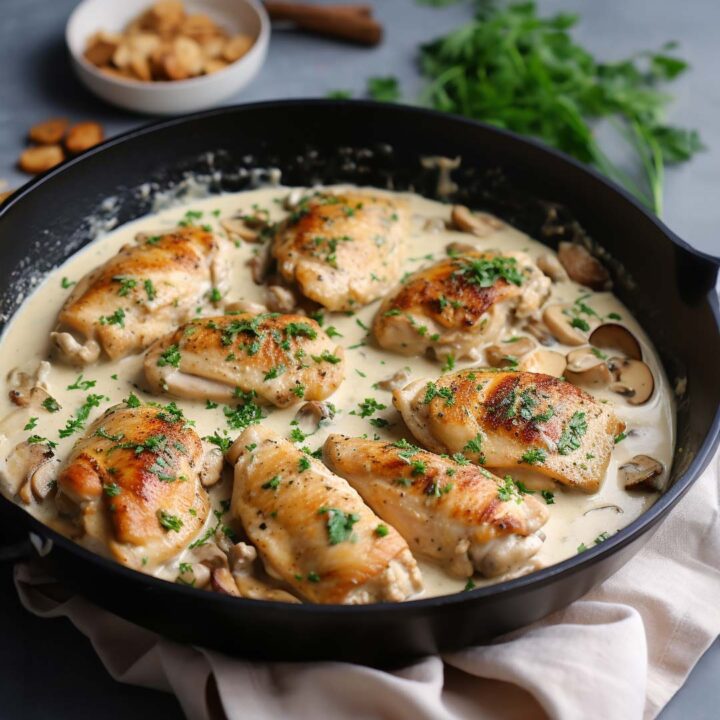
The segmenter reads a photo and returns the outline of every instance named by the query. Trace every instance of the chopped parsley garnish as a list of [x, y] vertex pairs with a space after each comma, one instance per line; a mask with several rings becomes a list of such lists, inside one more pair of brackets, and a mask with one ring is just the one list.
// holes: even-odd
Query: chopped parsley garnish
[[217, 287], [213, 287], [209, 294], [209, 298], [211, 302], [216, 303], [220, 302], [222, 299], [222, 293]]
[[151, 301], [155, 299], [157, 292], [153, 284], [152, 280], [148, 279], [143, 280], [143, 284], [148, 300]]
[[595, 538], [594, 542], [595, 546], [600, 544], [606, 540], [609, 539], [610, 535], [608, 531], [603, 531]]
[[220, 448], [223, 453], [227, 452], [232, 444], [232, 439], [228, 436], [226, 430], [224, 435], [220, 435], [218, 431], [215, 431], [214, 435], [206, 436], [203, 439], [208, 442], [215, 445]]
[[178, 368], [181, 360], [181, 353], [177, 344], [172, 344], [162, 353], [157, 361], [157, 366], [161, 367], [170, 366]]
[[531, 448], [522, 455], [520, 459], [520, 463], [524, 463], [532, 465], [543, 463], [546, 460], [547, 456], [546, 452], [540, 448]]
[[328, 337], [331, 338], [339, 337], [343, 337], [343, 335], [333, 326], [329, 326], [325, 331]]
[[582, 318], [576, 317], [571, 320], [571, 326], [579, 329], [585, 332], [590, 331], [590, 326], [587, 321]]
[[39, 417], [30, 417], [23, 429], [23, 430], [28, 431], [33, 429], [37, 426], [38, 418]]
[[341, 362], [341, 358], [331, 353], [327, 350], [324, 350], [321, 355], [311, 355], [312, 359], [317, 363], [323, 362], [328, 362], [332, 364], [337, 364]]
[[618, 444], [624, 440], [628, 435], [625, 431], [622, 431], [614, 437], [614, 444]]
[[355, 513], [346, 513], [340, 509], [323, 507], [318, 510], [319, 514], [327, 515], [327, 527], [329, 542], [330, 545], [335, 545], [352, 538], [352, 531], [353, 525], [359, 521], [359, 516]]
[[54, 397], [48, 396], [41, 404], [43, 408], [52, 413], [58, 412], [62, 408]]
[[107, 483], [103, 484], [103, 490], [106, 495], [110, 497], [115, 497], [119, 495], [122, 491], [121, 487], [115, 482], [110, 482], [112, 483]]
[[286, 367], [284, 364], [280, 364], [275, 366], [266, 372], [264, 376], [264, 381], [266, 381], [278, 378], [281, 375], [286, 371]]
[[317, 331], [312, 326], [307, 323], [299, 322], [292, 322], [287, 324], [284, 330], [286, 336], [290, 338], [301, 337], [306, 337], [310, 339], [316, 339], [317, 335]]
[[68, 277], [63, 277], [61, 281], [61, 287], [64, 289], [69, 289], [72, 285], [76, 284], [76, 281], [72, 281], [67, 278]]
[[101, 401], [109, 399], [102, 395], [91, 394], [87, 396], [85, 401], [72, 418], [68, 420], [65, 427], [59, 430], [59, 436], [62, 438], [68, 437], [74, 433], [83, 429], [90, 413], [93, 408], [99, 406]]
[[81, 390], [86, 391], [91, 388], [95, 386], [97, 381], [91, 380], [83, 380], [83, 376], [81, 373], [73, 384], [67, 386], [67, 390]]
[[584, 543], [580, 543], [580, 544], [577, 548], [577, 553], [579, 554], [586, 551], [588, 549], [586, 545]]
[[547, 505], [554, 504], [554, 492], [547, 490], [541, 490], [541, 495], [545, 501]]
[[505, 502], [514, 499], [518, 503], [522, 503], [521, 490], [510, 475], [505, 475], [502, 481], [502, 484], [498, 486], [498, 496], [501, 501]]
[[167, 530], [177, 532], [182, 528], [184, 524], [181, 518], [175, 515], [173, 515], [164, 510], [159, 510], [157, 515], [160, 525]]
[[214, 409], [218, 407], [218, 403], [210, 400], [211, 399], [206, 399], [205, 409]]
[[307, 579], [309, 582], [316, 583], [320, 582], [320, 577], [317, 572], [312, 571], [307, 574]]
[[476, 586], [472, 578], [468, 578], [468, 579], [464, 587], [464, 591], [469, 591], [475, 588]]
[[127, 296], [132, 289], [134, 289], [138, 282], [133, 278], [125, 276], [115, 276], [111, 279], [115, 282], [120, 283], [120, 287], [117, 294], [121, 296]]
[[131, 392], [127, 399], [124, 400], [125, 404], [130, 408], [136, 408], [140, 407], [142, 403], [139, 399], [135, 394]]
[[424, 475], [427, 469], [426, 463], [421, 460], [410, 460], [411, 473], [413, 476], [420, 475]]
[[122, 308], [118, 308], [111, 315], [107, 316], [102, 316], [98, 319], [101, 325], [117, 325], [121, 327], [121, 328], [125, 328], [125, 312]]
[[490, 259], [482, 258], [463, 259], [460, 263], [461, 268], [458, 272], [470, 282], [483, 288], [493, 286], [499, 279], [503, 279], [509, 283], [519, 286], [523, 284], [523, 277], [517, 266], [517, 262], [515, 258], [499, 256]]
[[305, 455], [299, 459], [298, 464], [298, 471], [301, 473], [311, 468], [311, 461]]
[[280, 476], [276, 475], [266, 482], [261, 485], [261, 489], [269, 489], [276, 490], [280, 485], [281, 480]]
[[451, 388], [445, 387], [438, 388], [434, 382], [428, 382], [426, 386], [426, 391], [423, 400], [423, 404], [428, 404], [436, 397], [441, 397], [445, 399], [446, 405], [454, 405], [455, 399]]
[[443, 373], [452, 371], [455, 367], [455, 358], [452, 354], [448, 354], [445, 361], [441, 369]]
[[376, 412], [388, 408], [385, 404], [379, 402], [373, 398], [365, 398], [362, 402], [358, 404], [358, 411], [353, 410], [349, 413], [352, 415], [358, 415], [362, 418], [370, 417], [372, 415]]
[[389, 533], [389, 529], [387, 525], [383, 524], [379, 524], [374, 530], [374, 534], [379, 537], [386, 537]]
[[50, 449], [57, 447], [57, 443], [49, 440], [47, 438], [34, 434], [28, 438], [27, 442], [31, 444], [36, 444], [45, 443]]
[[581, 439], [585, 434], [587, 430], [587, 424], [584, 412], [577, 411], [573, 415], [565, 427], [559, 440], [557, 445], [558, 451], [561, 455], [567, 455], [579, 448], [581, 443]]
[[259, 422], [263, 417], [260, 407], [251, 399], [246, 399], [243, 403], [233, 408], [224, 405], [223, 411], [227, 422], [230, 427], [237, 430], [242, 430], [251, 425]]

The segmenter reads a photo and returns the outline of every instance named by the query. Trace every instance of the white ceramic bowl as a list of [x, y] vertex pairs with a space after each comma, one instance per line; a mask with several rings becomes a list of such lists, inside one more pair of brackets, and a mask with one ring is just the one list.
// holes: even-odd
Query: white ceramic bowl
[[112, 77], [103, 73], [83, 57], [88, 38], [100, 29], [118, 33], [131, 20], [151, 5], [154, 0], [83, 0], [71, 14], [66, 27], [66, 41], [75, 71], [81, 81], [95, 94], [110, 103], [123, 108], [143, 113], [169, 115], [205, 109], [213, 106], [233, 95], [250, 82], [258, 74], [266, 56], [270, 32], [270, 21], [264, 8], [258, 0], [186, 0], [186, 9], [190, 12], [204, 12], [232, 34], [241, 32], [252, 36], [256, 42], [247, 54], [218, 72], [186, 80], [162, 82], [141, 82]]

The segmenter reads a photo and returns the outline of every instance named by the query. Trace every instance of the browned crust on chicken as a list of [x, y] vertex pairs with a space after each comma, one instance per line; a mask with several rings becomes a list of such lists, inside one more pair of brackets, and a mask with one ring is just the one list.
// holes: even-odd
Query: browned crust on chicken
[[[255, 393], [260, 401], [282, 407], [306, 400], [324, 400], [340, 386], [344, 377], [344, 351], [331, 340], [316, 321], [301, 315], [270, 313], [257, 315], [242, 313], [194, 320], [154, 344], [148, 351], [145, 362], [146, 377], [154, 392], [161, 392], [167, 387], [169, 393], [182, 397], [197, 397], [224, 400], [231, 400], [236, 390]], [[177, 372], [218, 383], [217, 387], [182, 383], [180, 378], [172, 378]], [[176, 370], [162, 359], [169, 348], [176, 350], [180, 358]]]
[[[241, 519], [248, 536], [257, 548], [269, 572], [283, 580], [308, 601], [320, 603], [360, 603], [403, 600], [422, 587], [419, 572], [405, 540], [391, 527], [382, 535], [376, 532], [380, 520], [345, 480], [333, 474], [321, 463], [310, 458], [287, 441], [268, 430], [255, 426], [248, 429], [238, 438], [230, 455], [237, 456], [232, 503], [232, 512]], [[339, 537], [331, 535], [330, 524], [334, 511], [345, 513], [353, 522], [347, 533]]]
[[614, 445], [614, 438], [625, 426], [610, 409], [581, 389], [560, 379], [545, 374], [485, 369], [470, 369], [442, 376], [436, 382], [418, 381], [394, 393], [394, 401], [414, 435], [426, 446], [437, 452], [465, 452], [470, 459], [487, 467], [507, 470], [519, 467], [526, 467], [560, 482], [587, 492], [597, 492], [604, 476]]
[[346, 192], [338, 194], [317, 193], [305, 199], [278, 229], [271, 252], [278, 262], [278, 270], [286, 281], [296, 283], [304, 295], [332, 311], [353, 310], [383, 296], [399, 279], [408, 222], [406, 206], [396, 200], [361, 192]]
[[[197, 227], [184, 227], [161, 235], [138, 238], [138, 243], [125, 245], [115, 256], [81, 280], [67, 299], [58, 317], [59, 329], [78, 333], [81, 341], [96, 340], [112, 361], [143, 349], [163, 333], [169, 330], [202, 300], [215, 281], [213, 264], [217, 262], [221, 241], [210, 232]], [[115, 313], [121, 313], [119, 320]]]
[[[84, 438], [78, 442], [59, 473], [58, 480], [61, 507], [75, 506], [79, 521], [88, 535], [101, 542], [105, 542], [116, 559], [125, 565], [147, 568], [173, 556], [197, 534], [209, 513], [209, 498], [197, 479], [203, 456], [203, 447], [199, 437], [182, 416], [161, 407], [150, 406], [132, 407], [117, 405], [105, 412], [88, 430]], [[177, 519], [177, 531], [162, 525], [161, 514]]]

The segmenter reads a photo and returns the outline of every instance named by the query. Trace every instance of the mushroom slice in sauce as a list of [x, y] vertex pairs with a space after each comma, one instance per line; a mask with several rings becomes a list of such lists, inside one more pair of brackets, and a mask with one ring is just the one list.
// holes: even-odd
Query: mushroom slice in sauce
[[390, 376], [382, 380], [377, 383], [378, 388], [383, 390], [390, 391], [397, 389], [406, 385], [410, 378], [411, 370], [409, 367], [403, 367]]
[[608, 386], [610, 390], [624, 396], [630, 405], [640, 405], [648, 401], [654, 392], [654, 379], [650, 368], [642, 361], [616, 357], [608, 360], [608, 365], [617, 380]]
[[563, 377], [565, 372], [567, 363], [565, 355], [555, 351], [540, 348], [531, 353], [523, 358], [518, 367], [519, 370], [535, 373], [541, 373], [558, 378]]
[[254, 567], [257, 557], [257, 550], [251, 545], [242, 542], [231, 546], [228, 557], [232, 576], [240, 595], [245, 598], [275, 601], [279, 602], [300, 603], [299, 599], [284, 590], [272, 587], [255, 576]]
[[590, 254], [586, 248], [579, 244], [567, 242], [559, 242], [558, 259], [572, 280], [594, 290], [607, 290], [610, 284], [609, 273], [599, 260]]
[[329, 424], [335, 416], [335, 408], [328, 402], [310, 401], [303, 404], [296, 414], [294, 420], [297, 427], [307, 436], [314, 434], [322, 427]]
[[0, 468], [0, 482], [8, 495], [18, 495], [25, 504], [31, 503], [33, 498], [41, 502], [54, 487], [59, 462], [52, 449], [45, 443], [32, 443], [28, 441], [23, 441], [15, 446], [5, 460]]
[[625, 489], [630, 490], [639, 490], [660, 491], [663, 487], [664, 483], [663, 476], [664, 469], [663, 464], [651, 457], [646, 455], [636, 455], [629, 461], [619, 467], [621, 481]]
[[567, 366], [564, 374], [568, 382], [585, 387], [607, 387], [613, 380], [613, 376], [605, 359], [595, 354], [591, 348], [580, 348], [567, 354]]
[[584, 345], [587, 341], [587, 336], [581, 329], [573, 326], [572, 319], [568, 313], [571, 306], [566, 304], [549, 305], [543, 312], [543, 321], [555, 338], [561, 343], [572, 346]]
[[624, 326], [616, 323], [604, 323], [595, 328], [589, 336], [589, 343], [594, 347], [601, 349], [613, 350], [618, 351], [627, 357], [634, 360], [642, 360], [643, 356], [640, 344], [633, 334]]
[[493, 367], [516, 367], [521, 359], [536, 348], [536, 344], [530, 337], [518, 337], [495, 344], [489, 346], [485, 349], [485, 353], [488, 364]]
[[569, 275], [556, 255], [552, 253], [546, 253], [538, 257], [537, 264], [541, 271], [551, 279], [554, 283], [566, 281]]
[[451, 211], [451, 223], [458, 231], [469, 233], [479, 237], [486, 237], [501, 229], [505, 226], [503, 222], [492, 216], [486, 213], [472, 211], [467, 207], [459, 205], [454, 205]]

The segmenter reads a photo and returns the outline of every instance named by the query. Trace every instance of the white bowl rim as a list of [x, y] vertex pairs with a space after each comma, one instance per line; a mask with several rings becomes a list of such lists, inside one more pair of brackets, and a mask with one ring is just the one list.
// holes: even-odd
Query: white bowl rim
[[130, 88], [141, 91], [150, 90], [157, 92], [167, 92], [175, 89], [190, 88], [213, 80], [219, 76], [223, 77], [246, 60], [251, 60], [253, 56], [263, 53], [270, 36], [270, 20], [264, 5], [258, 0], [237, 0], [238, 4], [242, 2], [254, 10], [260, 22], [260, 28], [252, 48], [244, 55], [224, 68], [209, 75], [203, 75], [183, 80], [167, 81], [153, 81], [133, 80], [117, 77], [103, 73], [94, 65], [85, 59], [83, 54], [75, 51], [70, 40], [70, 29], [75, 19], [85, 4], [87, 0], [82, 0], [73, 10], [68, 18], [65, 28], [65, 42], [68, 50], [74, 61], [78, 63], [84, 71], [88, 72], [99, 80], [122, 87]]

